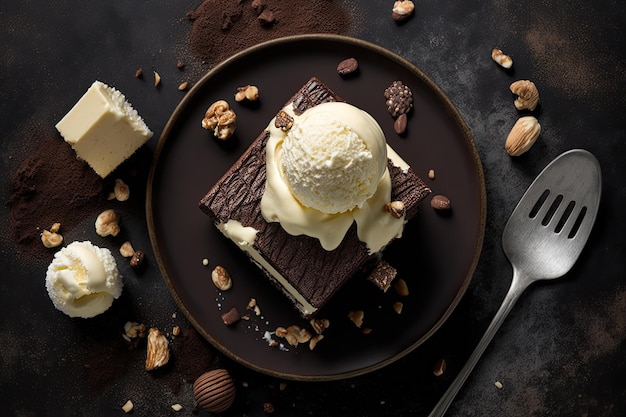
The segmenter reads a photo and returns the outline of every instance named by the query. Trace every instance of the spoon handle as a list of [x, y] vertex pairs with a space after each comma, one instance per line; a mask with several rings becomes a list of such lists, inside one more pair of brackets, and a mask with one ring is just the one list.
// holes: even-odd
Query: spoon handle
[[514, 271], [513, 281], [500, 307], [486, 331], [466, 363], [457, 376], [430, 413], [428, 417], [439, 417], [443, 416], [473, 369], [491, 341], [503, 322], [522, 293], [528, 285], [523, 279], [519, 279], [517, 271]]

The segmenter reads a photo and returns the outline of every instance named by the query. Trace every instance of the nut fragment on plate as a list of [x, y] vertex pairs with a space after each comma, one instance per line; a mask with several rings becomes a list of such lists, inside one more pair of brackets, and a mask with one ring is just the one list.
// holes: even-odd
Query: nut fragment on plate
[[127, 400], [127, 402], [122, 406], [122, 410], [126, 413], [130, 413], [133, 410], [134, 406], [134, 405], [131, 400]]
[[397, 21], [401, 21], [405, 20], [411, 16], [413, 12], [415, 7], [413, 1], [409, 0], [398, 0], [400, 1], [395, 1], [392, 10], [392, 16], [393, 20]]
[[154, 86], [157, 87], [160, 85], [161, 79], [161, 78], [158, 72], [154, 71], [153, 70], [154, 76]]
[[519, 80], [510, 84], [510, 91], [518, 96], [514, 102], [515, 107], [519, 110], [527, 109], [531, 111], [534, 111], [539, 101], [539, 93], [537, 88], [533, 82], [528, 80]]
[[296, 347], [301, 343], [306, 343], [310, 341], [312, 337], [312, 335], [310, 331], [297, 325], [292, 325], [286, 328], [282, 327], [278, 327], [275, 331], [276, 336], [283, 338], [292, 346]]
[[145, 365], [145, 370], [150, 371], [163, 366], [169, 362], [169, 343], [166, 337], [156, 328], [150, 328], [147, 340], [147, 355]]
[[63, 241], [63, 236], [57, 232], [60, 230], [60, 223], [54, 223], [49, 230], [44, 230], [41, 234], [41, 240], [44, 247], [48, 248], [52, 248], [57, 247], [61, 245]]
[[229, 272], [223, 267], [218, 265], [212, 271], [211, 275], [212, 281], [217, 288], [223, 291], [229, 290], [232, 286], [232, 280]]
[[116, 236], [120, 233], [120, 228], [119, 224], [120, 218], [119, 214], [113, 209], [108, 209], [99, 214], [95, 222], [95, 227], [96, 233], [100, 236], [105, 237], [110, 235], [112, 236]]
[[348, 317], [359, 329], [363, 325], [364, 315], [364, 311], [362, 310], [358, 310], [356, 311], [351, 311], [348, 313]]
[[408, 286], [405, 280], [401, 278], [400, 278], [395, 281], [394, 286], [395, 289], [397, 293], [401, 296], [407, 296], [409, 295], [409, 291]]
[[491, 55], [492, 59], [502, 67], [506, 69], [510, 69], [512, 67], [513, 63], [512, 58], [504, 53], [502, 50], [495, 48], [492, 51]]
[[221, 140], [225, 140], [229, 138], [234, 134], [236, 127], [236, 115], [226, 100], [218, 100], [209, 106], [201, 123], [202, 127], [208, 130], [212, 130], [214, 136]]
[[144, 251], [138, 250], [133, 253], [133, 254], [130, 260], [130, 266], [134, 268], [139, 268], [143, 265], [145, 257]]
[[310, 324], [313, 329], [318, 335], [324, 333], [322, 332], [326, 329], [330, 326], [330, 321], [327, 319], [325, 319], [314, 318], [310, 320]]
[[433, 369], [433, 372], [435, 376], [441, 376], [445, 371], [446, 367], [446, 363], [445, 359], [441, 358], [435, 362]]
[[506, 151], [512, 156], [518, 156], [528, 151], [536, 141], [541, 131], [541, 127], [537, 119], [532, 116], [525, 116], [518, 119], [506, 139], [505, 146]]
[[247, 85], [245, 86], [238, 87], [236, 92], [234, 96], [235, 101], [240, 102], [245, 100], [254, 101], [258, 100], [259, 96], [259, 91], [257, 86], [251, 85]]

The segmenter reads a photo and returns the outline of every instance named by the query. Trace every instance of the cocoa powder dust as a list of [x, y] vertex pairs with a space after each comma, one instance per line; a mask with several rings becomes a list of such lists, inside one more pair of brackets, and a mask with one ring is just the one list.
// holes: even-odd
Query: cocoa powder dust
[[[352, 12], [330, 0], [291, 0], [287, 2], [278, 0], [204, 0], [196, 10], [187, 13], [187, 17], [192, 23], [189, 39], [193, 52], [210, 65], [215, 65], [239, 51], [265, 41], [282, 37], [310, 33], [319, 33], [348, 34], [355, 16]], [[263, 23], [259, 18], [261, 11], [270, 12], [274, 20], [270, 23]]]
[[21, 251], [34, 255], [44, 255], [51, 252], [42, 245], [40, 234], [44, 229], [48, 229], [56, 222], [61, 223], [61, 232], [72, 228], [91, 214], [97, 214], [97, 210], [106, 201], [105, 190], [106, 184], [85, 162], [78, 160], [73, 149], [58, 136], [42, 133], [34, 139], [40, 145], [21, 164], [11, 177], [10, 201], [13, 236]]

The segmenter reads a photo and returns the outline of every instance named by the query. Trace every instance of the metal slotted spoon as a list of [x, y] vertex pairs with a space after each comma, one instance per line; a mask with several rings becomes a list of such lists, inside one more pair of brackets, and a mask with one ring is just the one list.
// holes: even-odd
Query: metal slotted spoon
[[440, 417], [445, 413], [449, 406], [515, 303], [526, 288], [537, 280], [559, 278], [569, 271], [579, 256], [587, 240], [595, 220], [601, 195], [601, 171], [597, 159], [588, 151], [577, 149], [563, 153], [549, 164], [535, 179], [521, 199], [510, 217], [504, 229], [502, 240], [503, 249], [513, 267], [513, 279], [509, 290], [503, 302], [476, 348], [459, 374], [434, 408], [429, 417]]

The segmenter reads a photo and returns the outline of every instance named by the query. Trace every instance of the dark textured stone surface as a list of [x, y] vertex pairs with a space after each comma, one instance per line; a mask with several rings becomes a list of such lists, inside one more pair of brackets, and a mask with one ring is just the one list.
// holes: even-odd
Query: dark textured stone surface
[[[602, 163], [604, 192], [597, 223], [585, 250], [572, 271], [563, 280], [535, 285], [521, 298], [450, 409], [447, 416], [622, 416], [626, 414], [626, 345], [626, 295], [624, 250], [626, 193], [624, 159], [626, 132], [623, 119], [626, 60], [624, 34], [626, 9], [612, 1], [530, 2], [418, 3], [415, 16], [401, 26], [390, 20], [390, 6], [371, 2], [357, 2], [362, 23], [351, 34], [390, 49], [419, 66], [447, 93], [470, 127], [484, 165], [488, 200], [487, 231], [480, 264], [465, 296], [446, 324], [424, 345], [397, 362], [374, 373], [351, 379], [324, 383], [290, 382], [280, 391], [280, 380], [251, 371], [221, 357], [220, 367], [227, 367], [237, 382], [237, 400], [228, 415], [263, 416], [263, 403], [271, 401], [278, 415], [305, 416], [386, 416], [427, 415], [468, 357], [498, 307], [510, 283], [511, 268], [500, 247], [501, 233], [509, 214], [536, 174], [559, 153], [576, 147], [590, 149]], [[167, 375], [143, 372], [141, 350], [127, 351], [119, 337], [124, 323], [130, 319], [168, 329], [173, 325], [188, 326], [167, 290], [155, 264], [146, 229], [142, 197], [145, 172], [131, 186], [132, 198], [125, 207], [124, 226], [136, 249], [145, 249], [147, 267], [140, 276], [124, 264], [125, 293], [106, 316], [89, 322], [72, 320], [53, 310], [45, 293], [43, 272], [52, 257], [33, 257], [18, 252], [4, 221], [0, 257], [4, 272], [0, 285], [0, 339], [2, 346], [0, 381], [1, 415], [111, 416], [130, 398], [136, 404], [132, 415], [160, 415], [170, 412], [170, 404], [181, 403], [189, 413], [195, 405], [189, 384], [175, 387]], [[128, 97], [156, 134], [145, 150], [153, 150], [163, 125], [182, 96], [176, 87], [181, 80], [196, 81], [208, 67], [193, 59], [186, 42], [189, 27], [184, 15], [199, 4], [194, 1], [172, 2], [162, 0], [151, 2], [5, 2], [1, 17], [2, 49], [0, 122], [2, 126], [0, 171], [12, 173], [27, 153], [37, 147], [28, 141], [30, 128], [49, 131], [96, 78], [114, 85]], [[516, 159], [506, 156], [503, 141], [518, 115], [507, 87], [516, 79], [531, 79], [538, 87], [542, 98], [537, 113], [544, 132], [528, 154]], [[489, 58], [492, 47], [499, 47], [514, 58], [513, 71], [505, 72]], [[91, 236], [93, 219], [86, 219], [80, 228], [64, 236], [69, 240]], [[435, 378], [431, 366], [442, 357], [447, 361], [446, 373]], [[152, 67], [162, 76], [161, 89], [154, 88], [149, 77]], [[98, 238], [94, 243], [115, 247], [119, 242]], [[3, 175], [2, 193], [8, 199], [8, 175]], [[133, 77], [138, 67], [144, 67], [144, 80]], [[178, 59], [187, 64], [183, 73], [175, 66]], [[9, 209], [1, 207], [2, 219], [9, 219]], [[502, 391], [494, 387], [496, 379], [503, 383]], [[110, 369], [98, 376], [94, 369]]]

